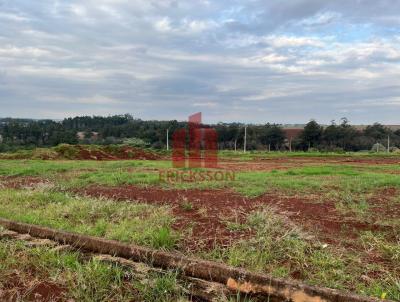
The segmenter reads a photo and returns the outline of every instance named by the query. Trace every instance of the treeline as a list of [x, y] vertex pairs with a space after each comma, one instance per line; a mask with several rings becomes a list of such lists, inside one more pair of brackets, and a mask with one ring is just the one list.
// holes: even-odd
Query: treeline
[[323, 127], [313, 120], [308, 123], [296, 141], [299, 149], [308, 150], [312, 148], [322, 151], [359, 151], [363, 150], [376, 151], [387, 151], [387, 147], [392, 151], [397, 150], [397, 147], [400, 147], [400, 130], [393, 131], [387, 127], [377, 123], [368, 126], [361, 130], [356, 129], [355, 127], [350, 125], [347, 119], [343, 118], [338, 126], [334, 121], [328, 127]]
[[[0, 152], [9, 151], [21, 148], [46, 147], [57, 145], [61, 143], [76, 144], [114, 144], [125, 143], [162, 149], [166, 147], [167, 141], [166, 134], [168, 128], [170, 141], [175, 130], [189, 126], [186, 122], [170, 121], [146, 121], [134, 119], [130, 114], [105, 117], [97, 116], [87, 116], [68, 118], [61, 121], [47, 120], [12, 119], [0, 119]], [[221, 123], [209, 126], [215, 128], [218, 134], [219, 149], [243, 149], [245, 128], [247, 133], [246, 145], [248, 150], [306, 150], [315, 149], [323, 151], [337, 151], [384, 150], [389, 140], [390, 146], [395, 147], [400, 147], [400, 130], [392, 131], [388, 128], [379, 124], [374, 124], [360, 131], [350, 124], [345, 118], [339, 124], [333, 123], [328, 126], [323, 126], [312, 120], [305, 127], [296, 137], [287, 136], [286, 130], [280, 125], [275, 124], [253, 125], [247, 125], [236, 123]]]

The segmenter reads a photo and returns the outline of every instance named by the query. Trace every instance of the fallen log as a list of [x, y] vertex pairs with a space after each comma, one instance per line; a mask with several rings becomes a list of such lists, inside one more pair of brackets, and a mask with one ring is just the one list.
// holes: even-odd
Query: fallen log
[[187, 257], [179, 254], [162, 251], [134, 245], [130, 245], [111, 240], [61, 231], [39, 226], [12, 221], [0, 218], [0, 225], [10, 230], [20, 233], [26, 233], [32, 236], [40, 238], [53, 240], [61, 244], [67, 244], [84, 251], [110, 255], [130, 259], [136, 262], [141, 262], [164, 269], [171, 269], [179, 271], [185, 276], [223, 284], [227, 286], [230, 290], [246, 294], [252, 294], [265, 297], [272, 302], [276, 301], [309, 302], [376, 302], [381, 300], [357, 295], [332, 289], [312, 286], [310, 286], [297, 282], [274, 278], [264, 274], [254, 273], [238, 268], [232, 267], [219, 263]]

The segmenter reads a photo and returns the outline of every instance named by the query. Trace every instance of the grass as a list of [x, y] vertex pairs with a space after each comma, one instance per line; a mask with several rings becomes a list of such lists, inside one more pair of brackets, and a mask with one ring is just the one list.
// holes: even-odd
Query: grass
[[228, 247], [218, 247], [209, 252], [201, 253], [202, 257], [227, 263], [234, 266], [242, 267], [259, 272], [266, 272], [280, 278], [290, 278], [294, 276], [303, 280], [308, 284], [340, 289], [355, 289], [360, 293], [377, 297], [383, 297], [398, 300], [400, 296], [399, 278], [400, 274], [399, 259], [399, 245], [389, 243], [382, 238], [377, 237], [369, 233], [363, 235], [366, 251], [376, 247], [386, 258], [390, 260], [393, 266], [391, 271], [387, 271], [378, 278], [366, 282], [363, 276], [374, 273], [378, 269], [383, 269], [379, 265], [364, 267], [360, 265], [363, 261], [359, 253], [353, 252], [323, 244], [314, 238], [305, 233], [271, 208], [267, 207], [248, 216], [247, 223], [240, 225], [256, 233], [253, 238], [240, 241]]
[[389, 262], [392, 262], [393, 265], [398, 265], [400, 262], [400, 237], [398, 234], [397, 242], [393, 243], [389, 243], [383, 234], [375, 234], [369, 231], [361, 234], [361, 239], [366, 249], [377, 252], [382, 258]]
[[140, 293], [141, 298], [145, 301], [153, 302], [164, 301], [177, 301], [184, 296], [183, 295], [182, 288], [177, 285], [179, 284], [178, 277], [178, 272], [167, 272], [166, 274], [160, 275], [152, 274], [151, 278], [153, 278], [151, 282], [142, 283], [138, 282], [137, 287], [141, 294]]
[[107, 200], [71, 196], [60, 192], [17, 190], [7, 189], [0, 191], [0, 216], [6, 218], [27, 223], [37, 224], [63, 230], [96, 236], [150, 246], [156, 248], [171, 249], [178, 243], [179, 235], [171, 229], [173, 218], [168, 207], [157, 207], [145, 204], [129, 203], [120, 203]]
[[[340, 245], [327, 245], [310, 236], [273, 209], [268, 208], [249, 214], [247, 221], [221, 221], [230, 233], [251, 231], [252, 237], [223, 247], [219, 246], [211, 251], [199, 251], [196, 255], [284, 278], [296, 277], [310, 284], [349, 290], [375, 297], [400, 300], [400, 242], [398, 236], [400, 224], [397, 216], [376, 214], [371, 198], [379, 195], [383, 188], [400, 188], [400, 164], [340, 164], [319, 162], [302, 167], [289, 167], [283, 170], [260, 171], [250, 170], [237, 172], [235, 181], [184, 183], [169, 184], [160, 182], [157, 169], [171, 169], [170, 161], [80, 161], [0, 160], [0, 176], [13, 176], [18, 177], [31, 176], [49, 179], [52, 185], [32, 190], [0, 189], [0, 216], [7, 218], [51, 227], [169, 250], [180, 249], [180, 234], [172, 229], [173, 218], [169, 207], [155, 206], [73, 196], [67, 193], [72, 189], [93, 185], [115, 186], [130, 184], [148, 186], [159, 186], [166, 189], [206, 189], [227, 188], [249, 197], [255, 197], [270, 191], [282, 195], [296, 195], [316, 203], [333, 202], [339, 217], [346, 217], [354, 221], [392, 227], [394, 232], [361, 232], [357, 238], [343, 238], [344, 242], [351, 242], [356, 248], [345, 248]], [[139, 289], [141, 300], [155, 301], [159, 295], [173, 301], [181, 297], [181, 293], [176, 287], [176, 273], [154, 276], [149, 284], [133, 284], [134, 288]], [[346, 156], [354, 158], [395, 158], [393, 154], [353, 154], [273, 153], [251, 152], [244, 154], [228, 152], [221, 152], [222, 157], [246, 162], [255, 158], [302, 157], [329, 157]], [[193, 211], [193, 200], [182, 200], [180, 206], [183, 211]], [[394, 196], [384, 205], [398, 207], [400, 198]], [[208, 215], [201, 207], [198, 213]], [[105, 288], [99, 276], [99, 287]], [[106, 294], [100, 290], [100, 299]]]
[[171, 167], [171, 163], [168, 161], [147, 161], [137, 160], [115, 161], [89, 161], [57, 160], [53, 161], [43, 160], [0, 160], [0, 175], [9, 176], [34, 176], [49, 177], [60, 173], [71, 172], [107, 172], [111, 173], [120, 170], [147, 168], [167, 168]]
[[399, 171], [399, 165], [387, 165], [383, 167], [378, 165], [364, 166], [339, 165], [330, 165], [290, 168], [286, 170], [258, 171], [241, 171], [236, 173], [235, 181], [228, 180], [215, 182], [206, 181], [171, 184], [160, 182], [158, 169], [171, 169], [171, 163], [167, 161], [105, 161], [101, 162], [91, 161], [44, 161], [36, 160], [8, 161], [0, 160], [0, 176], [32, 176], [50, 179], [63, 188], [71, 188], [84, 187], [92, 184], [109, 186], [128, 185], [153, 185], [167, 188], [188, 189], [193, 188], [204, 189], [231, 188], [241, 194], [251, 197], [258, 196], [266, 192], [275, 191], [281, 191], [287, 194], [304, 194], [329, 191], [333, 186], [337, 191], [350, 192], [365, 192], [385, 187], [400, 187], [400, 174], [388, 174], [387, 170]]
[[186, 211], [190, 211], [193, 210], [194, 206], [193, 208], [193, 203], [187, 200], [183, 200], [183, 202], [181, 204], [181, 208]]
[[134, 274], [127, 269], [116, 265], [99, 261], [94, 258], [84, 259], [79, 252], [59, 252], [43, 247], [27, 248], [22, 242], [16, 241], [0, 240], [0, 287], [3, 291], [10, 290], [8, 293], [13, 300], [20, 301], [27, 300], [37, 284], [49, 284], [57, 290], [56, 295], [64, 301], [146, 301], [150, 302], [157, 301], [176, 301], [180, 299], [187, 301], [184, 294], [186, 291], [178, 281], [174, 272], [168, 272], [164, 274], [151, 274], [144, 279], [136, 279]]
[[371, 157], [376, 158], [395, 157], [399, 155], [395, 153], [389, 153], [383, 152], [379, 153], [373, 152], [340, 152], [342, 153], [334, 152], [305, 152], [301, 151], [291, 152], [285, 152], [275, 151], [271, 152], [261, 151], [247, 151], [245, 154], [241, 151], [237, 152], [229, 150], [219, 151], [219, 157], [226, 159], [234, 159], [242, 161], [248, 161], [256, 159], [264, 158], [307, 158], [314, 157], [321, 158], [344, 157], [356, 158]]
[[295, 273], [305, 278], [309, 283], [316, 284], [321, 284], [336, 288], [343, 288], [348, 281], [351, 280], [351, 275], [345, 270], [346, 266], [343, 259], [339, 255], [335, 255], [327, 249], [323, 249], [322, 244], [307, 239], [305, 234], [298, 228], [279, 215], [272, 209], [267, 207], [250, 215], [246, 224], [247, 228], [255, 232], [255, 236], [249, 240], [241, 241], [225, 249], [216, 249], [206, 256], [211, 258], [220, 260], [234, 266], [244, 267], [259, 272], [268, 272], [277, 277], [289, 277]]

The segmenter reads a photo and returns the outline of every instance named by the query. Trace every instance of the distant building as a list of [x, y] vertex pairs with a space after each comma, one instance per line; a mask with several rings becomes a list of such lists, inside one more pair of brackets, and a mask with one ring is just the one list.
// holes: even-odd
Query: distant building
[[304, 129], [305, 128], [284, 128], [282, 129], [288, 141], [291, 141], [296, 138], [300, 136], [300, 135]]
[[282, 129], [284, 133], [286, 138], [285, 143], [286, 148], [290, 151], [292, 151], [292, 144], [293, 140], [299, 137], [303, 131], [304, 129], [304, 127], [297, 127], [295, 128], [284, 128]]

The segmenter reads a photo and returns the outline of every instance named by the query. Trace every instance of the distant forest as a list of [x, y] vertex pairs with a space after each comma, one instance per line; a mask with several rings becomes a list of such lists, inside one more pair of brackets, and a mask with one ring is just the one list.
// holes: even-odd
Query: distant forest
[[[6, 118], [0, 119], [0, 152], [12, 151], [23, 148], [46, 147], [55, 146], [62, 143], [73, 144], [119, 144], [123, 143], [145, 147], [150, 147], [158, 149], [166, 148], [167, 141], [166, 134], [168, 128], [170, 141], [175, 130], [187, 127], [187, 122], [171, 121], [143, 121], [127, 114], [104, 117], [98, 116], [87, 116], [68, 118], [61, 121], [20, 119]], [[390, 151], [396, 150], [400, 145], [400, 130], [394, 131], [377, 123], [360, 130], [351, 125], [345, 117], [337, 124], [333, 122], [328, 126], [322, 126], [312, 119], [302, 130], [298, 130], [295, 135], [289, 134], [288, 130], [277, 124], [247, 125], [247, 150], [308, 150], [312, 149], [323, 151], [358, 151], [362, 150], [385, 151], [389, 141]], [[245, 125], [238, 123], [221, 123], [207, 126], [215, 128], [218, 134], [219, 149], [243, 149]]]

